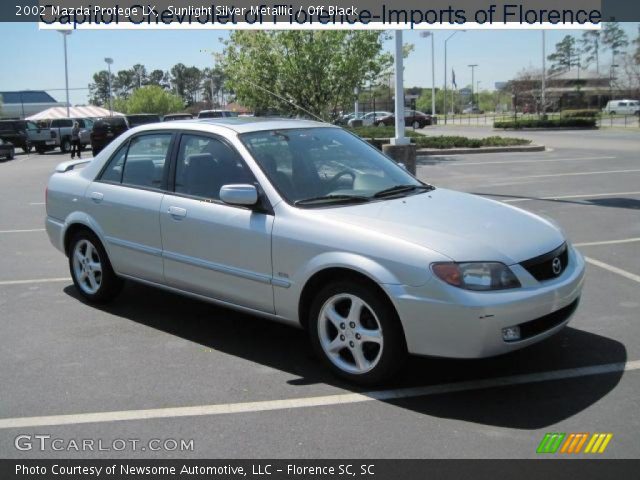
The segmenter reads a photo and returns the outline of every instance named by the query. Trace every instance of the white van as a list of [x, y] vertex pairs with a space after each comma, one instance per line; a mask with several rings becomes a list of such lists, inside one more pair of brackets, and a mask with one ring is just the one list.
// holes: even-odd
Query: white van
[[640, 115], [640, 101], [634, 100], [612, 100], [607, 103], [605, 108], [603, 109], [603, 113], [610, 114], [629, 114]]

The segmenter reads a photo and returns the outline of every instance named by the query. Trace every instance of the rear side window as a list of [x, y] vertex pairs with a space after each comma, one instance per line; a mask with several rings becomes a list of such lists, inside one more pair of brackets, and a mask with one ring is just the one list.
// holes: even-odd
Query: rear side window
[[162, 184], [163, 174], [169, 153], [173, 133], [143, 134], [133, 138], [111, 158], [107, 167], [99, 178], [104, 181], [120, 183], [127, 185], [148, 188], [160, 188]]

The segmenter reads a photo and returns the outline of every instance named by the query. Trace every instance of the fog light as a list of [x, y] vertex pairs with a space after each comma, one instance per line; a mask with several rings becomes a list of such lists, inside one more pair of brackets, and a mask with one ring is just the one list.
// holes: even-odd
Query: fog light
[[503, 340], [506, 342], [510, 342], [520, 340], [521, 336], [520, 331], [520, 327], [518, 326], [515, 326], [511, 327], [503, 328], [502, 331]]

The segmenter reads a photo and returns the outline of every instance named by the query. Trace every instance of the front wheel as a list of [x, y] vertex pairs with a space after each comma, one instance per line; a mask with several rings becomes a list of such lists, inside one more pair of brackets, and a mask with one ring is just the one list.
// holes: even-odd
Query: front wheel
[[73, 237], [69, 251], [69, 265], [72, 278], [75, 285], [83, 297], [93, 303], [106, 303], [110, 301], [120, 292], [123, 282], [113, 271], [105, 250], [98, 238], [93, 233], [82, 231]]
[[317, 295], [310, 310], [309, 331], [312, 343], [316, 352], [335, 374], [352, 382], [364, 385], [377, 384], [390, 378], [403, 364], [407, 356], [404, 338], [398, 317], [392, 305], [361, 282], [337, 282], [326, 287]]

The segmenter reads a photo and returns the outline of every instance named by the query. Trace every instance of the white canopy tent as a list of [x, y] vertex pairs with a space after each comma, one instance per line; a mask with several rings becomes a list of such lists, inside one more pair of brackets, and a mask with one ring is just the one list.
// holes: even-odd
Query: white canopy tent
[[[95, 106], [84, 106], [80, 107], [70, 107], [69, 112], [70, 118], [87, 118], [108, 117], [110, 115], [110, 111], [101, 107]], [[26, 118], [28, 120], [35, 121], [39, 120], [63, 118], [67, 118], [67, 107], [53, 107]], [[123, 116], [124, 114], [115, 111], [111, 113], [112, 116]]]

